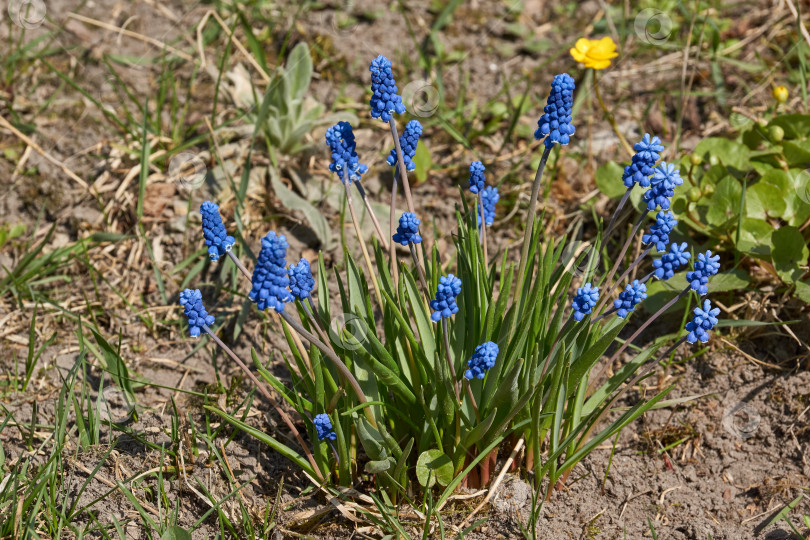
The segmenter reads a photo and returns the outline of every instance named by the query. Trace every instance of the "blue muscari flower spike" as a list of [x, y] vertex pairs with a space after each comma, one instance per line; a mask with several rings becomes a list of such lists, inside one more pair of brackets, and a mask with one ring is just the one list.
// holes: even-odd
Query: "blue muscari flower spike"
[[683, 181], [674, 165], [670, 163], [662, 162], [659, 166], [655, 168], [650, 187], [644, 194], [643, 198], [647, 205], [649, 211], [653, 211], [657, 206], [664, 210], [668, 210], [670, 206], [670, 198], [674, 196], [674, 188], [683, 184]]
[[275, 231], [270, 231], [261, 241], [262, 247], [252, 277], [252, 289], [249, 295], [250, 300], [256, 303], [259, 310], [264, 310], [270, 307], [280, 313], [284, 311], [285, 303], [292, 301], [293, 297], [287, 289], [290, 283], [285, 261], [286, 251], [289, 247], [284, 235], [276, 235]]
[[302, 257], [297, 265], [291, 265], [288, 270], [289, 282], [289, 286], [290, 290], [295, 297], [302, 301], [309, 296], [314, 288], [315, 282], [311, 271], [310, 262]]
[[380, 55], [372, 61], [369, 69], [371, 72], [371, 87], [373, 94], [370, 102], [371, 110], [371, 116], [374, 118], [379, 118], [386, 122], [390, 120], [392, 113], [403, 114], [406, 110], [401, 97], [397, 93], [397, 88], [391, 68], [392, 64], [385, 56]]
[[618, 299], [614, 301], [614, 308], [618, 308], [617, 315], [622, 318], [626, 318], [628, 314], [634, 310], [635, 306], [647, 297], [647, 288], [645, 284], [639, 282], [639, 280], [635, 280], [630, 284], [626, 285], [625, 290], [620, 293]]
[[[413, 161], [419, 139], [423, 132], [420, 122], [416, 120], [410, 120], [407, 124], [403, 133], [400, 137], [400, 144], [407, 172], [415, 169], [415, 164]], [[387, 159], [387, 163], [391, 166], [395, 166], [397, 161], [396, 148], [393, 148], [390, 153]]]
[[209, 201], [204, 201], [199, 209], [202, 216], [202, 227], [205, 240], [205, 245], [209, 247], [208, 251], [210, 260], [216, 261], [230, 251], [235, 241], [234, 237], [228, 236], [220, 215], [218, 205]]
[[482, 379], [485, 377], [487, 371], [493, 367], [499, 352], [499, 348], [497, 344], [491, 341], [476, 346], [472, 359], [468, 361], [468, 369], [464, 372], [464, 377], [470, 380], [475, 378]]
[[711, 301], [705, 299], [702, 310], [698, 305], [693, 311], [693, 319], [685, 325], [685, 329], [689, 332], [687, 336], [687, 341], [691, 343], [695, 343], [699, 340], [702, 344], [708, 342], [709, 338], [709, 333], [718, 322], [717, 316], [720, 312], [720, 308], [712, 308]]
[[575, 297], [572, 302], [572, 306], [574, 310], [574, 319], [577, 321], [581, 321], [586, 315], [590, 314], [592, 310], [595, 306], [599, 298], [599, 292], [598, 287], [593, 287], [591, 283], [589, 282], [582, 287], [578, 289]]
[[430, 302], [430, 306], [434, 311], [431, 315], [431, 320], [437, 322], [442, 318], [448, 318], [460, 311], [455, 300], [456, 296], [461, 292], [462, 281], [451, 273], [446, 276], [442, 276], [437, 287], [436, 295], [434, 300]]
[[419, 226], [421, 222], [414, 213], [408, 212], [404, 212], [400, 218], [396, 233], [392, 237], [393, 241], [405, 246], [411, 244], [418, 244], [422, 242], [422, 238], [419, 233]]
[[[481, 193], [484, 211], [484, 222], [489, 226], [494, 223], [496, 205], [499, 200], [500, 196], [497, 188], [492, 186], [487, 186]], [[481, 205], [476, 205], [478, 209], [479, 221], [479, 229], [481, 225], [481, 220], [480, 211]]]
[[574, 79], [566, 73], [555, 76], [551, 85], [551, 91], [544, 109], [544, 113], [538, 121], [538, 128], [535, 132], [535, 139], [540, 140], [545, 136], [544, 144], [547, 148], [551, 148], [555, 142], [565, 145], [569, 143], [570, 135], [574, 135], [575, 129], [571, 123], [572, 119], [573, 93], [575, 86]]
[[319, 440], [324, 441], [322, 440], [334, 441], [337, 437], [336, 433], [333, 430], [333, 426], [328, 415], [324, 413], [320, 413], [314, 417], [313, 422], [316, 429]]
[[686, 279], [689, 283], [691, 288], [702, 296], [708, 293], [708, 278], [718, 273], [720, 267], [719, 262], [719, 255], [712, 256], [712, 252], [708, 250], [705, 254], [700, 252], [694, 264], [694, 271], [687, 272]]
[[667, 280], [673, 276], [675, 271], [687, 263], [692, 255], [687, 251], [688, 245], [684, 242], [679, 245], [676, 243], [671, 244], [669, 251], [663, 254], [660, 258], [653, 261], [654, 274], [657, 279], [663, 280]]
[[477, 194], [484, 189], [486, 179], [484, 174], [485, 168], [481, 161], [473, 161], [469, 168], [470, 173], [469, 182], [469, 186], [470, 192]]
[[189, 327], [189, 332], [192, 337], [199, 337], [203, 325], [211, 325], [215, 320], [213, 316], [208, 315], [203, 305], [201, 293], [199, 289], [186, 289], [180, 293], [179, 302], [184, 308], [184, 313], [187, 318]]
[[634, 148], [636, 152], [632, 158], [632, 163], [625, 168], [622, 178], [626, 187], [630, 188], [637, 184], [644, 188], [650, 187], [650, 177], [654, 171], [655, 164], [660, 158], [660, 154], [664, 149], [659, 138], [645, 134], [641, 141], [635, 144]]
[[344, 183], [348, 180], [349, 183], [356, 180], [360, 180], [361, 175], [368, 171], [368, 166], [359, 163], [359, 159], [356, 152], [356, 144], [351, 125], [347, 122], [341, 121], [328, 129], [325, 136], [326, 141], [330, 148], [332, 157], [332, 161], [329, 166], [330, 171], [337, 173], [340, 180]]
[[658, 251], [663, 253], [666, 249], [666, 246], [669, 242], [669, 235], [676, 226], [678, 222], [674, 214], [670, 211], [659, 211], [656, 217], [656, 223], [650, 227], [650, 232], [642, 235], [642, 244], [655, 244]]

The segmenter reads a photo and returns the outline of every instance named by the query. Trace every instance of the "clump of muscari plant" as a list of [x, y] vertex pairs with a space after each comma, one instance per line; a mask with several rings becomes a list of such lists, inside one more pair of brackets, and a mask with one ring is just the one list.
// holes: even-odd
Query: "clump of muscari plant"
[[[427, 247], [407, 179], [422, 127], [410, 122], [402, 139], [397, 135], [396, 116], [406, 112], [396, 88], [391, 63], [382, 55], [372, 62], [371, 116], [388, 122], [394, 145], [388, 163], [396, 166], [392, 184], [389, 252], [380, 235], [367, 246], [354, 210], [349, 186], [369, 172], [361, 163], [350, 125], [341, 122], [326, 132], [332, 158], [330, 168], [342, 182], [364, 262], [362, 267], [346, 251], [344, 263], [331, 271], [338, 288], [339, 305], [334, 305], [322, 256], [317, 259], [317, 282], [306, 259], [287, 268], [288, 243], [272, 230], [265, 237], [252, 275], [231, 250], [225, 251], [251, 282], [250, 297], [261, 311], [267, 309], [281, 325], [291, 352], [285, 355], [290, 381], [286, 384], [274, 376], [254, 352], [253, 361], [261, 381], [237, 359], [265, 397], [278, 396], [306, 422], [309, 442], [282, 443], [278, 434], [261, 434], [224, 410], [207, 407], [232, 425], [260, 438], [299, 466], [313, 481], [352, 486], [358, 474], [371, 474], [388, 503], [414, 494], [415, 480], [425, 488], [437, 482], [445, 487], [438, 504], [442, 504], [462, 481], [487, 485], [499, 447], [524, 439], [527, 449], [525, 465], [549, 493], [588, 453], [660, 401], [672, 387], [620, 409], [616, 400], [683, 342], [706, 342], [720, 312], [707, 299], [695, 310], [682, 338], [661, 356], [656, 343], [636, 352], [627, 349], [642, 332], [681, 298], [694, 291], [699, 298], [707, 293], [709, 278], [720, 270], [717, 258], [709, 252], [699, 255], [684, 290], [646, 320], [605, 359], [605, 354], [645, 298], [649, 279], [667, 280], [684, 269], [691, 257], [686, 244], [669, 243], [676, 221], [668, 203], [681, 178], [673, 165], [658, 162], [663, 148], [658, 138], [645, 135], [622, 179], [628, 191], [616, 214], [634, 189], [646, 189], [642, 213], [606, 274], [596, 263], [607, 238], [598, 236], [594, 249], [571, 261], [564, 256], [568, 238], [542, 238], [536, 207], [541, 178], [552, 147], [569, 143], [575, 131], [572, 118], [574, 79], [567, 74], [556, 76], [535, 136], [545, 144], [526, 213], [524, 237], [518, 264], [487, 260], [486, 231], [492, 224], [498, 190], [486, 184], [485, 167], [478, 161], [470, 166], [469, 188], [476, 197], [471, 207], [461, 189], [452, 256]], [[192, 337], [204, 332], [237, 358], [215, 335], [198, 291], [181, 294]], [[614, 280], [631, 243], [652, 211], [655, 218], [641, 238], [646, 249]], [[621, 357], [626, 363], [608, 379], [600, 376]], [[398, 211], [396, 201], [400, 180], [408, 211]], [[629, 282], [629, 275], [647, 266], [647, 275]], [[408, 249], [410, 256], [400, 260], [395, 245]], [[645, 262], [654, 247], [659, 253], [652, 263]], [[584, 266], [584, 276], [575, 276], [570, 269]], [[216, 239], [224, 234], [215, 222]], [[355, 324], [335, 325], [351, 318]]]

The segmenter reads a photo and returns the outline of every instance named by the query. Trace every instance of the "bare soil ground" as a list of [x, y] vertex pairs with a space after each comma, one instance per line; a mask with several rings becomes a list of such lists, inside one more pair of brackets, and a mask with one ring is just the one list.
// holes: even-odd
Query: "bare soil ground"
[[[124, 521], [128, 538], [146, 538], [131, 501], [115, 488], [115, 482], [165, 465], [160, 445], [170, 445], [172, 410], [200, 425], [201, 399], [181, 393], [224, 386], [220, 402], [238, 403], [248, 389], [237, 369], [212, 350], [187, 339], [177, 299], [186, 271], [174, 269], [202, 246], [197, 208], [205, 199], [221, 199], [225, 223], [233, 223], [236, 201], [224, 171], [239, 176], [250, 130], [218, 138], [220, 163], [204, 120], [211, 117], [224, 38], [199, 51], [194, 30], [210, 6], [184, 2], [55, 1], [47, 4], [48, 22], [27, 32], [25, 43], [44, 35], [53, 53], [18, 63], [0, 85], [0, 112], [17, 130], [0, 127], [1, 225], [23, 224], [35, 245], [56, 225], [42, 253], [51, 253], [97, 233], [121, 234], [64, 259], [46, 281], [31, 283], [39, 299], [9, 294], [0, 297], [0, 382], [24, 370], [33, 310], [38, 305], [33, 337], [36, 350], [56, 335], [39, 358], [28, 390], [3, 392], [1, 420], [13, 419], [0, 434], [7, 469], [49, 436], [46, 429], [29, 431], [26, 425], [52, 423], [62, 379], [78, 359], [77, 316], [95, 323], [112, 343], [119, 336], [129, 372], [148, 383], [137, 390], [138, 420], [124, 425], [133, 436], [103, 427], [102, 444], [89, 450], [66, 445], [68, 494], [91, 507], [81, 520]], [[659, 539], [791, 538], [784, 526], [759, 527], [810, 485], [810, 327], [805, 306], [779, 300], [768, 282], [727, 301], [725, 316], [754, 312], [763, 320], [800, 320], [789, 332], [773, 327], [720, 333], [705, 354], [670, 368], [653, 381], [660, 387], [678, 381], [671, 398], [697, 396], [678, 407], [650, 412], [620, 435], [606, 480], [612, 445], [600, 448], [575, 469], [567, 486], [544, 505], [538, 527], [539, 538], [645, 538], [653, 525]], [[531, 106], [509, 141], [500, 131], [479, 136], [474, 151], [464, 149], [437, 122], [425, 134], [434, 162], [426, 182], [414, 188], [414, 196], [434, 223], [434, 240], [444, 254], [452, 247], [455, 201], [469, 161], [482, 156], [490, 162], [493, 176], [503, 180], [503, 207], [491, 238], [493, 255], [520, 240], [516, 206], [527, 199], [536, 145], [530, 135], [543, 106], [548, 81], [554, 73], [575, 68], [560, 44], [604, 29], [604, 1], [558, 5], [527, 0], [520, 15], [503, 2], [480, 1], [462, 4], [438, 37], [450, 59], [442, 64], [443, 95], [452, 103], [462, 88], [470, 101], [503, 100], [507, 82], [517, 96], [529, 85]], [[253, 29], [272, 62], [283, 44], [305, 40], [317, 44], [312, 96], [328, 108], [359, 111], [358, 147], [369, 157], [368, 189], [375, 200], [388, 203], [387, 133], [364, 112], [367, 101], [367, 63], [381, 52], [405, 67], [401, 87], [414, 81], [420, 91], [407, 106], [430, 112], [437, 94], [432, 74], [420, 71], [416, 44], [426, 39], [440, 9], [427, 2], [405, 2], [400, 13], [371, 1], [353, 3], [348, 21], [342, 5], [305, 9], [286, 3], [252, 6], [266, 18]], [[238, 519], [237, 496], [260, 524], [268, 507], [279, 511], [272, 538], [304, 537], [331, 538], [368, 537], [374, 530], [345, 518], [283, 457], [241, 433], [219, 447], [237, 481], [252, 480], [221, 508], [230, 519]], [[190, 105], [179, 140], [200, 139], [191, 146], [211, 173], [206, 183], [195, 190], [172, 180], [159, 152], [175, 149], [176, 142], [150, 136], [154, 158], [138, 213], [140, 143], [109, 119], [109, 114], [125, 122], [123, 101], [134, 113], [147, 97], [154, 104], [161, 82], [161, 50], [165, 43], [189, 57], [173, 66], [180, 106]], [[650, 55], [624, 55], [602, 79], [603, 92], [632, 141], [644, 130], [672, 133], [677, 98], [670, 90], [683, 84], [681, 50], [671, 43]], [[604, 213], [608, 201], [595, 190], [593, 167], [610, 159], [626, 157], [591, 99], [577, 126], [579, 138], [554, 166], [549, 191], [543, 201], [552, 233], [563, 232], [585, 203]], [[733, 21], [724, 38], [739, 40], [740, 59], [765, 58], [777, 72], [763, 75], [724, 65], [725, 100], [755, 111], [766, 107], [770, 82], [778, 75], [779, 58], [772, 48], [795, 23], [784, 4], [761, 1], [721, 7], [721, 16]], [[240, 319], [243, 299], [222, 294], [221, 286], [245, 290], [238, 275], [208, 264], [195, 279], [225, 327], [224, 336], [244, 358], [253, 346], [262, 356], [278, 360], [277, 376], [284, 377], [278, 328], [266, 318]], [[271, 227], [288, 234], [292, 252], [310, 258], [321, 248], [330, 266], [342, 258], [339, 247], [321, 245], [299, 213], [283, 208], [262, 177], [251, 184], [243, 213], [243, 236], [253, 243]], [[182, 472], [165, 472], [166, 497], [180, 504], [179, 525], [191, 527], [211, 506], [201, 490], [220, 500], [235, 487], [205, 447], [194, 458], [186, 447]], [[730, 130], [708, 62], [703, 58], [688, 65], [695, 95], [684, 107], [682, 147], [688, 149], [702, 136]], [[488, 520], [467, 538], [519, 538], [531, 505], [530, 479], [524, 471], [508, 475], [495, 499], [479, 514]], [[295, 159], [307, 184], [329, 186], [328, 157], [318, 128], [310, 136], [314, 148]], [[247, 421], [263, 431], [284, 432], [283, 425], [258, 398]], [[0, 279], [27, 255], [22, 238], [0, 247]], [[451, 502], [444, 515], [449, 524], [458, 525], [481, 498]], [[236, 90], [219, 94], [218, 124], [237, 115]], [[156, 481], [151, 477], [139, 485], [134, 495], [159, 513]], [[241, 63], [256, 80], [262, 76], [241, 51], [232, 51], [224, 72]], [[339, 210], [325, 196], [318, 206], [338, 236]], [[220, 532], [213, 512], [193, 535], [202, 539]], [[491, 111], [483, 109], [465, 125], [469, 133], [481, 129]], [[268, 154], [258, 147], [251, 159], [256, 169], [269, 164]], [[0, 29], [2, 42], [20, 34], [11, 24]], [[173, 113], [167, 109], [161, 120], [168, 136]], [[80, 495], [81, 484], [98, 467], [98, 472]], [[104, 66], [113, 58], [117, 78]], [[90, 374], [91, 387], [98, 389], [98, 374]]]

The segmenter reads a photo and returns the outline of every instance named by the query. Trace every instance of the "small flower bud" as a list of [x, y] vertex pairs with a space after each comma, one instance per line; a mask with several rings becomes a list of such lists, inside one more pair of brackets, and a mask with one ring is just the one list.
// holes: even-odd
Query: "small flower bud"
[[701, 189], [697, 187], [693, 187], [689, 189], [687, 193], [687, 197], [690, 202], [696, 202], [701, 198], [702, 194]]
[[784, 138], [785, 133], [782, 127], [777, 125], [773, 125], [769, 127], [769, 136], [772, 141], [777, 142], [781, 142]]
[[772, 95], [774, 99], [777, 103], [782, 104], [786, 102], [789, 97], [789, 93], [787, 88], [782, 85], [774, 87], [772, 91]]
[[697, 166], [702, 165], [703, 161], [702, 157], [696, 154], [692, 154], [690, 157], [690, 161], [693, 166]]

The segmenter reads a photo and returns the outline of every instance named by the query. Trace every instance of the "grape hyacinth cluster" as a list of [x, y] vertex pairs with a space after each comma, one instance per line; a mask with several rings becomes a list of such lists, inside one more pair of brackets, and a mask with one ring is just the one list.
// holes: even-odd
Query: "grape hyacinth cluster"
[[687, 263], [692, 255], [687, 251], [688, 245], [684, 242], [679, 245], [677, 242], [671, 245], [668, 251], [659, 258], [653, 261], [654, 274], [657, 279], [662, 280], [667, 280], [674, 276], [675, 271]]
[[485, 377], [487, 371], [493, 367], [499, 352], [499, 348], [497, 344], [491, 341], [488, 341], [476, 347], [473, 356], [468, 362], [468, 369], [464, 372], [464, 377], [470, 380], [475, 378], [482, 379]]
[[235, 241], [234, 237], [228, 235], [221, 218], [218, 205], [209, 201], [204, 201], [199, 209], [202, 216], [202, 228], [205, 241], [205, 245], [209, 247], [208, 252], [211, 261], [216, 261], [230, 251]]
[[674, 229], [678, 222], [674, 215], [671, 211], [659, 211], [657, 215], [655, 224], [650, 227], [650, 232], [642, 235], [642, 244], [654, 244], [659, 252], [664, 252], [669, 241], [669, 235]]
[[310, 296], [315, 284], [314, 278], [312, 274], [310, 264], [308, 260], [301, 258], [297, 265], [291, 265], [288, 270], [289, 282], [289, 288], [293, 296], [303, 301], [306, 298]]
[[371, 86], [373, 95], [370, 102], [371, 110], [371, 116], [387, 122], [391, 119], [392, 114], [403, 114], [406, 110], [401, 97], [397, 94], [398, 90], [392, 72], [392, 63], [384, 55], [380, 55], [372, 61], [369, 69], [371, 72]]
[[[400, 145], [402, 152], [405, 165], [407, 171], [413, 171], [415, 168], [414, 158], [418, 142], [423, 132], [423, 128], [419, 121], [412, 120], [407, 123], [404, 131], [400, 138]], [[395, 166], [397, 162], [396, 148], [392, 148], [387, 159], [387, 163], [391, 166]]]
[[636, 184], [647, 189], [650, 185], [650, 177], [653, 173], [656, 162], [660, 159], [660, 154], [665, 149], [658, 137], [651, 137], [650, 134], [645, 134], [641, 141], [634, 145], [635, 154], [633, 155], [631, 164], [625, 167], [622, 179], [626, 188], [631, 188]]
[[435, 300], [430, 302], [430, 307], [434, 310], [430, 317], [432, 321], [437, 322], [443, 318], [448, 318], [457, 313], [459, 309], [456, 303], [455, 299], [461, 291], [462, 281], [451, 273], [446, 276], [441, 276], [435, 296]]
[[392, 237], [393, 241], [407, 247], [410, 244], [418, 244], [422, 242], [422, 238], [419, 233], [420, 219], [416, 217], [416, 214], [409, 212], [404, 212], [400, 218], [396, 233]]
[[693, 319], [685, 325], [688, 334], [686, 338], [689, 343], [695, 343], [699, 341], [702, 343], [707, 343], [709, 339], [709, 333], [718, 322], [717, 316], [721, 313], [719, 308], [712, 308], [711, 302], [705, 298], [702, 309], [699, 305], [693, 311]]
[[640, 303], [643, 299], [647, 298], [647, 286], [635, 279], [632, 283], [626, 285], [625, 289], [619, 295], [618, 299], [614, 301], [614, 306], [617, 310], [617, 315], [621, 318], [626, 318], [630, 312], [634, 311], [635, 306]]
[[351, 125], [347, 122], [341, 121], [328, 129], [325, 136], [327, 144], [329, 145], [331, 151], [332, 161], [329, 166], [330, 171], [335, 172], [343, 183], [360, 180], [362, 174], [368, 171], [368, 167], [364, 164], [360, 164], [356, 151], [356, 144]]
[[337, 436], [333, 429], [333, 426], [328, 415], [324, 413], [320, 413], [314, 417], [313, 421], [317, 434], [319, 440], [325, 441], [323, 440], [332, 441], [336, 440]]
[[573, 316], [576, 321], [580, 321], [587, 315], [591, 313], [599, 299], [599, 292], [598, 287], [594, 287], [590, 282], [584, 284], [584, 286], [577, 289], [577, 292], [572, 304], [574, 311]]
[[249, 295], [249, 299], [256, 303], [258, 309], [263, 311], [269, 307], [280, 313], [284, 312], [285, 303], [292, 301], [292, 297], [287, 288], [290, 283], [286, 266], [286, 250], [290, 247], [284, 235], [277, 235], [274, 231], [270, 231], [261, 241], [262, 247], [252, 277], [252, 289]]
[[535, 139], [539, 140], [545, 137], [544, 143], [546, 148], [551, 148], [555, 142], [566, 146], [569, 142], [570, 137], [575, 131], [572, 121], [573, 92], [575, 87], [575, 81], [570, 75], [564, 73], [555, 76], [551, 84], [551, 91], [544, 109], [544, 113], [538, 121], [538, 128], [535, 132]]
[[643, 199], [647, 204], [648, 211], [654, 211], [658, 206], [663, 210], [670, 209], [670, 200], [674, 195], [674, 191], [675, 187], [683, 184], [683, 180], [680, 176], [678, 169], [671, 163], [662, 162], [659, 166], [655, 168], [649, 189], [643, 195]]
[[712, 251], [698, 254], [697, 260], [695, 262], [693, 271], [687, 272], [686, 279], [689, 283], [692, 290], [696, 291], [701, 296], [708, 294], [708, 278], [718, 273], [720, 267], [719, 262], [719, 255], [712, 256]]
[[485, 185], [486, 180], [484, 174], [485, 168], [481, 161], [473, 161], [469, 168], [470, 173], [469, 182], [469, 186], [470, 192], [477, 194], [483, 190]]
[[[483, 221], [488, 227], [494, 223], [495, 215], [495, 207], [500, 198], [500, 196], [497, 188], [492, 186], [487, 186], [481, 193], [481, 198], [483, 203], [484, 215]], [[480, 205], [477, 205], [479, 218], [479, 229], [481, 226]]]
[[202, 297], [200, 289], [186, 289], [180, 293], [179, 301], [180, 305], [184, 307], [184, 313], [188, 320], [189, 334], [194, 338], [199, 337], [203, 326], [211, 325], [215, 320], [213, 316], [208, 315], [202, 302]]

